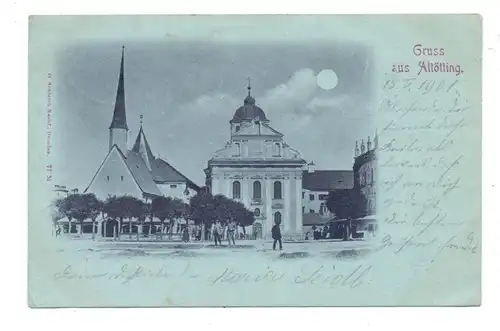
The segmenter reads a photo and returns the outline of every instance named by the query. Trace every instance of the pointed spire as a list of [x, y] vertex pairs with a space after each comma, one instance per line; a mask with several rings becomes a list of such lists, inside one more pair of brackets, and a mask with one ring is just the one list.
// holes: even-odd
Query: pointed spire
[[124, 46], [122, 46], [122, 54], [121, 59], [120, 72], [118, 84], [115, 104], [112, 122], [109, 128], [114, 130], [115, 128], [128, 130], [126, 118], [125, 100], [124, 81]]
[[248, 96], [252, 95], [251, 94], [251, 79], [252, 78], [248, 77], [248, 88], [247, 86], [248, 92]]
[[355, 150], [354, 154], [356, 158], [358, 156], [360, 155], [360, 151], [358, 145], [358, 141], [356, 141], [355, 146]]
[[371, 149], [371, 143], [370, 136], [368, 136], [367, 143], [367, 151], [370, 151]]
[[145, 136], [142, 124], [142, 121], [143, 115], [140, 116], [141, 120], [141, 124], [140, 129], [131, 152], [139, 153], [144, 161], [149, 170], [151, 171], [154, 160], [155, 159], [148, 142]]
[[365, 152], [365, 144], [363, 138], [361, 141], [361, 154], [364, 154]]
[[377, 149], [378, 147], [378, 133], [377, 128], [375, 132], [374, 143], [374, 149]]

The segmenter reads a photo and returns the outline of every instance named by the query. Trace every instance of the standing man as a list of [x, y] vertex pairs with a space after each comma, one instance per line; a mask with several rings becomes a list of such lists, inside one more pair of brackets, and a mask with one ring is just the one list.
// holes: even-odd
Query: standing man
[[219, 221], [217, 221], [214, 225], [213, 232], [215, 243], [215, 245], [216, 247], [218, 242], [219, 244], [220, 246], [221, 244], [221, 239], [220, 234], [221, 236], [222, 229], [221, 225]]
[[231, 246], [231, 240], [235, 248], [235, 223], [234, 221], [230, 221], [228, 224], [227, 235], [229, 246]]
[[276, 250], [276, 243], [279, 242], [279, 249], [282, 250], [282, 238], [279, 224], [277, 223], [276, 222], [272, 229], [272, 238], [274, 239], [273, 246], [273, 250]]

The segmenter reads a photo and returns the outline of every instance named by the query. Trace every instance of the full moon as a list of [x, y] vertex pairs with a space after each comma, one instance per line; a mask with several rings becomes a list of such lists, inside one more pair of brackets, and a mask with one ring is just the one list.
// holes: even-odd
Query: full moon
[[321, 88], [325, 90], [330, 90], [336, 87], [338, 83], [338, 78], [336, 74], [333, 70], [329, 69], [323, 69], [317, 76], [317, 85]]

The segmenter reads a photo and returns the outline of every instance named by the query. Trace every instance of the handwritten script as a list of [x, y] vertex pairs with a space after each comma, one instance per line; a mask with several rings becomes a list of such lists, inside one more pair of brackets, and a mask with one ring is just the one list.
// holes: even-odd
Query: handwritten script
[[265, 268], [252, 268], [261, 270], [243, 271], [229, 267], [213, 272], [200, 272], [194, 269], [189, 262], [182, 268], [177, 270], [166, 266], [152, 268], [141, 265], [135, 265], [123, 264], [113, 270], [112, 268], [106, 271], [96, 271], [92, 265], [78, 266], [68, 265], [54, 273], [54, 281], [86, 281], [101, 280], [117, 282], [127, 284], [142, 280], [161, 280], [166, 282], [178, 280], [198, 281], [210, 286], [215, 286], [225, 284], [253, 284], [264, 283], [268, 284], [285, 283], [292, 285], [312, 285], [328, 287], [342, 287], [354, 289], [369, 281], [368, 277], [372, 267], [364, 265], [352, 265], [343, 270], [339, 270], [334, 266], [319, 265], [314, 267], [303, 267], [299, 273], [288, 273], [276, 270], [269, 266]]
[[473, 192], [478, 178], [477, 168], [468, 168], [468, 164], [473, 164], [474, 153], [467, 149], [467, 137], [474, 133], [471, 121], [474, 117], [469, 101], [462, 91], [460, 76], [447, 76], [440, 80], [430, 76], [404, 77], [395, 75], [382, 83], [383, 97], [378, 107], [378, 114], [381, 121], [380, 144], [378, 153], [379, 181], [379, 210], [383, 211], [383, 218], [379, 220], [384, 231], [376, 251], [390, 250], [394, 255], [419, 249], [419, 254], [424, 250], [429, 251], [428, 260], [432, 263], [440, 258], [442, 253], [448, 251], [463, 254], [477, 254], [480, 242], [479, 234], [463, 226], [475, 220], [479, 203], [478, 197], [472, 196], [467, 192]]

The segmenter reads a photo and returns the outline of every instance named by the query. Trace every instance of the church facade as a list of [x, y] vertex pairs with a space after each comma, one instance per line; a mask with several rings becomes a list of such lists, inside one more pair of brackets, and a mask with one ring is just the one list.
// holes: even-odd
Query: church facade
[[167, 196], [179, 198], [187, 202], [200, 188], [166, 161], [154, 155], [148, 142], [142, 124], [142, 115], [141, 119], [141, 126], [132, 148], [128, 150], [128, 141], [129, 129], [127, 124], [124, 83], [124, 50], [122, 47], [122, 54], [116, 100], [112, 120], [109, 129], [109, 152], [99, 167], [84, 193], [93, 193], [100, 199], [104, 200], [109, 196], [117, 196], [130, 195], [147, 201], [160, 196]]
[[241, 202], [254, 213], [256, 220], [253, 226], [253, 230], [257, 237], [269, 238], [272, 226], [276, 223], [280, 224], [284, 236], [293, 237], [302, 237], [302, 182], [303, 168], [306, 162], [302, 158], [300, 152], [290, 147], [283, 139], [283, 135], [272, 127], [263, 110], [257, 106], [251, 94], [251, 88], [249, 84], [248, 93], [242, 106], [237, 109], [229, 123], [230, 127], [230, 138], [224, 147], [214, 153], [205, 170], [207, 187], [213, 195], [221, 194]]

